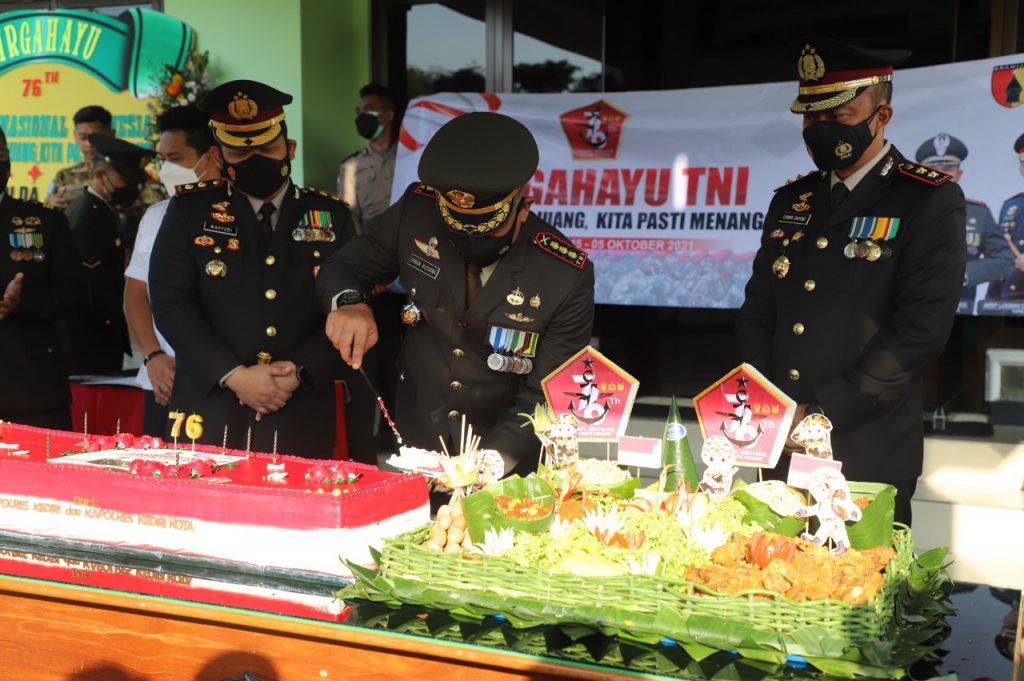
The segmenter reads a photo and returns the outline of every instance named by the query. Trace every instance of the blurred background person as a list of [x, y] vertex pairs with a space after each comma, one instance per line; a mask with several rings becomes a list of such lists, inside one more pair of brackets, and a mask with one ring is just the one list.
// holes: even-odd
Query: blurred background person
[[[1012, 251], [1015, 259], [1013, 271], [1003, 280], [990, 286], [986, 300], [1017, 300], [1024, 299], [1024, 239], [1024, 192], [1020, 192], [1005, 200], [1000, 210], [999, 227], [1002, 233], [1001, 235]], [[1013, 147], [1020, 163], [1020, 173], [1024, 177], [1024, 133], [1015, 140]]]
[[[390, 206], [400, 120], [401, 103], [391, 88], [371, 82], [359, 90], [360, 100], [356, 108], [355, 126], [359, 135], [368, 140], [367, 146], [353, 153], [341, 163], [337, 179], [337, 194], [349, 205], [358, 234], [372, 227], [372, 220]], [[380, 342], [364, 358], [364, 368], [387, 404], [394, 404], [395, 389], [398, 379], [396, 364], [402, 337], [402, 327], [399, 321], [405, 296], [391, 292], [391, 282], [381, 282], [371, 290], [373, 314], [380, 332]], [[356, 460], [377, 465], [376, 451], [391, 449], [389, 429], [382, 427], [381, 418], [373, 396], [365, 382], [348, 380], [346, 384], [348, 398], [345, 405], [347, 438], [350, 456]]]
[[0, 353], [5, 366], [0, 373], [0, 419], [46, 428], [71, 430], [70, 395], [66, 362], [55, 321], [72, 319], [83, 310], [78, 262], [65, 216], [58, 211], [46, 209], [35, 203], [21, 201], [7, 194], [6, 189], [11, 167], [6, 137], [0, 128], [0, 228], [6, 238], [0, 239], [0, 273]]
[[88, 303], [85, 317], [66, 326], [66, 336], [71, 374], [99, 374], [120, 372], [126, 354], [131, 354], [123, 308], [124, 270], [124, 246], [120, 233], [117, 209], [134, 204], [147, 177], [143, 168], [152, 158], [154, 152], [105, 134], [95, 133], [88, 138], [95, 151], [92, 174], [87, 189], [68, 208], [67, 214], [85, 281]]
[[[982, 201], [966, 198], [966, 235], [967, 257], [965, 284], [957, 310], [961, 314], [971, 314], [975, 312], [977, 287], [981, 284], [999, 280], [1011, 274], [1014, 269], [1014, 257], [988, 206]], [[962, 164], [968, 155], [968, 149], [961, 140], [945, 133], [941, 133], [924, 142], [917, 150], [915, 157], [919, 163], [951, 175], [958, 184], [963, 176]]]
[[[167, 210], [169, 200], [163, 200], [150, 207], [142, 217], [131, 257], [125, 273], [124, 311], [128, 329], [144, 360], [138, 371], [137, 382], [144, 391], [143, 433], [153, 436], [162, 436], [167, 427], [167, 413], [175, 372], [174, 350], [154, 326], [148, 288], [148, 272], [153, 244]], [[159, 174], [168, 196], [174, 196], [176, 186], [192, 184], [221, 177], [220, 171], [210, 153], [214, 140], [208, 124], [210, 118], [192, 105], [170, 108], [157, 118]]]
[[85, 190], [91, 180], [95, 150], [89, 141], [89, 136], [96, 133], [114, 136], [111, 113], [101, 106], [91, 105], [80, 108], [73, 116], [74, 130], [74, 138], [82, 157], [79, 162], [59, 170], [50, 184], [44, 201], [45, 205], [65, 211]]

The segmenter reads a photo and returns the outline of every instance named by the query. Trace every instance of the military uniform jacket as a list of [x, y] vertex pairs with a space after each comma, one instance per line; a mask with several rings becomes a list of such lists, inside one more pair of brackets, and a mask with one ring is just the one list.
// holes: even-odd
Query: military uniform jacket
[[329, 458], [335, 442], [334, 382], [343, 364], [324, 333], [325, 318], [317, 302], [313, 281], [321, 263], [354, 234], [351, 219], [344, 204], [319, 192], [289, 185], [269, 244], [247, 197], [220, 180], [179, 187], [179, 194], [172, 199], [154, 245], [149, 272], [150, 296], [156, 325], [177, 353], [177, 370], [169, 408], [201, 414], [206, 424], [203, 441], [220, 444], [225, 424], [229, 429], [229, 446], [244, 448], [250, 408], [239, 404], [236, 394], [219, 383], [234, 367], [255, 365], [260, 352], [268, 352], [274, 360], [288, 360], [305, 369], [312, 380], [300, 386], [282, 409], [263, 418], [254, 427], [253, 449], [270, 452], [276, 430], [279, 452], [315, 458]]
[[988, 207], [984, 202], [966, 199], [966, 236], [967, 250], [966, 283], [957, 312], [972, 314], [977, 285], [987, 282], [994, 282], [1010, 275], [1014, 270], [1014, 258], [1000, 228], [999, 229]]
[[[851, 480], [896, 481], [918, 478], [922, 468], [923, 447], [921, 375], [941, 351], [949, 334], [963, 283], [965, 267], [965, 202], [960, 188], [945, 175], [908, 162], [893, 148], [830, 215], [828, 173], [817, 173], [779, 189], [765, 217], [763, 236], [737, 323], [739, 356], [755, 366], [800, 404], [819, 404], [833, 423], [832, 441], [836, 458], [843, 462], [843, 473]], [[874, 261], [843, 256], [852, 221], [858, 217], [900, 218], [898, 232], [887, 243], [891, 256]], [[782, 279], [773, 274], [773, 264], [785, 254], [792, 266]]]
[[58, 409], [71, 403], [65, 354], [54, 322], [75, 318], [83, 312], [83, 302], [80, 267], [66, 219], [62, 213], [0, 193], [0, 288], [4, 289], [18, 272], [25, 274], [20, 304], [12, 314], [0, 320], [0, 355], [3, 359], [3, 369], [0, 373], [0, 413], [7, 415]]
[[124, 355], [131, 352], [126, 322], [123, 311], [124, 273], [124, 258], [122, 244], [118, 231], [118, 216], [112, 206], [92, 192], [86, 191], [77, 198], [68, 209], [71, 232], [80, 260], [79, 268], [84, 278], [88, 302], [86, 314], [81, 320], [68, 324], [67, 331], [70, 350], [70, 370], [72, 374], [111, 373], [121, 371]]
[[[544, 402], [540, 381], [589, 342], [594, 314], [594, 266], [564, 236], [534, 215], [528, 217], [516, 242], [501, 259], [472, 305], [466, 308], [466, 262], [448, 239], [448, 231], [438, 212], [433, 192], [413, 184], [396, 204], [369, 225], [366, 231], [325, 263], [317, 284], [322, 304], [330, 311], [333, 297], [344, 289], [368, 290], [373, 284], [398, 277], [423, 317], [419, 323], [408, 328], [399, 362], [401, 375], [396, 402], [396, 421], [405, 443], [437, 450], [439, 435], [457, 448], [462, 415], [483, 438], [482, 447], [496, 449], [506, 458], [506, 472], [535, 470], [540, 444], [519, 413], [532, 411], [535, 404]], [[532, 372], [524, 376], [492, 371], [486, 364], [492, 350], [489, 339], [492, 327], [532, 331], [540, 334]], [[525, 298], [516, 306], [506, 299], [517, 287]], [[538, 296], [539, 307], [530, 306], [531, 297]]]

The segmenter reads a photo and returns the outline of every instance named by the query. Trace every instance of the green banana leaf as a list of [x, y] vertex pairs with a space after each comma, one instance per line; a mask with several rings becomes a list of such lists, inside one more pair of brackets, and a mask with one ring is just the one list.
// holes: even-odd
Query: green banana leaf
[[[550, 484], [535, 474], [526, 477], [512, 476], [467, 496], [462, 499], [463, 509], [470, 535], [474, 543], [483, 543], [486, 530], [509, 528], [519, 532], [539, 533], [548, 529], [554, 518], [555, 493]], [[502, 514], [495, 499], [498, 495], [516, 498], [527, 498], [552, 506], [548, 514], [536, 519], [526, 519], [512, 518]]]
[[[631, 476], [619, 482], [608, 485], [593, 485], [581, 484], [577, 489], [591, 493], [607, 493], [623, 499], [630, 499], [641, 484], [640, 478]], [[561, 495], [567, 474], [563, 471], [540, 466], [538, 470], [538, 475], [553, 481], [559, 486], [559, 494]]]
[[861, 520], [848, 526], [847, 530], [852, 547], [859, 550], [864, 550], [880, 546], [891, 546], [892, 542], [896, 489], [891, 485], [881, 483], [859, 482], [849, 482], [849, 488], [854, 499], [866, 497], [872, 500], [862, 512]]
[[[852, 547], [859, 550], [864, 550], [884, 545], [892, 546], [895, 490], [893, 486], [882, 483], [858, 482], [848, 482], [849, 488], [854, 499], [866, 497], [872, 500], [862, 512], [862, 519], [846, 526]], [[773, 511], [768, 504], [757, 499], [737, 485], [731, 494], [748, 509], [743, 522], [756, 522], [766, 530], [794, 538], [803, 531], [806, 525], [806, 521], [793, 517], [783, 517]]]

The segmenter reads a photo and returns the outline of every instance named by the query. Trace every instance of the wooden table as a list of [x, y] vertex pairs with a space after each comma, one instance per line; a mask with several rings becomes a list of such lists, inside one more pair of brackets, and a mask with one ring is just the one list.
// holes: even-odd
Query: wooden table
[[263, 681], [338, 679], [428, 679], [432, 681], [501, 681], [561, 678], [591, 680], [655, 679], [663, 677], [541, 658], [530, 655], [428, 639], [409, 635], [104, 590], [0, 575], [0, 677], [29, 681], [221, 681], [242, 676], [247, 670]]

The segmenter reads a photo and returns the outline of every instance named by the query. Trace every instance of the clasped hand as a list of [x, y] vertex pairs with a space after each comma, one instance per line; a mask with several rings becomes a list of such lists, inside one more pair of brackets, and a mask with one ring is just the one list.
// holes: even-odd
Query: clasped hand
[[287, 361], [275, 361], [267, 365], [255, 365], [238, 369], [229, 376], [226, 382], [227, 387], [235, 393], [241, 403], [256, 411], [258, 421], [263, 416], [282, 409], [300, 384], [294, 363]]

